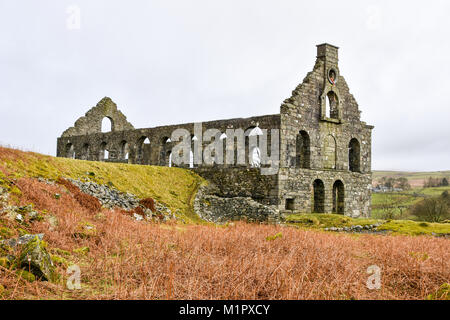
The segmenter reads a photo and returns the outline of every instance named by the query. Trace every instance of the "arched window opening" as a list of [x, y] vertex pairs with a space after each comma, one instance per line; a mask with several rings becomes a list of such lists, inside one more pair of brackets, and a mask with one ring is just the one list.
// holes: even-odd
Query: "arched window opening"
[[168, 137], [166, 136], [161, 139], [161, 143], [163, 146], [167, 143], [171, 142], [171, 139]]
[[107, 149], [107, 145], [104, 141], [100, 146], [99, 159], [101, 161], [109, 159], [109, 151]]
[[262, 130], [257, 126], [255, 127], [249, 132], [249, 136], [262, 136], [263, 134]]
[[101, 128], [101, 132], [104, 133], [113, 131], [112, 130], [112, 120], [108, 117], [104, 117], [102, 120]]
[[189, 161], [189, 166], [190, 168], [194, 168], [194, 157], [195, 145], [195, 141], [198, 141], [198, 138], [194, 135], [191, 134], [191, 142], [190, 146]]
[[337, 95], [332, 91], [331, 91], [327, 93], [326, 102], [326, 117], [336, 119], [340, 118], [339, 117], [338, 107], [339, 103]]
[[129, 158], [129, 146], [127, 142], [126, 141], [122, 141], [121, 143], [120, 156], [122, 160], [128, 160]]
[[309, 136], [307, 132], [302, 130], [297, 136], [296, 147], [296, 163], [297, 167], [302, 168], [310, 168], [310, 140]]
[[333, 185], [333, 208], [332, 213], [344, 214], [345, 204], [345, 199], [344, 201], [345, 194], [344, 185], [342, 181], [341, 180], [337, 180]]
[[325, 209], [325, 193], [324, 184], [321, 179], [316, 179], [313, 184], [313, 195], [312, 204], [313, 212], [316, 213], [324, 213]]
[[89, 160], [90, 152], [90, 148], [89, 143], [88, 145], [87, 143], [83, 145], [81, 157], [82, 160]]
[[137, 144], [136, 157], [136, 163], [139, 164], [149, 164], [150, 151], [150, 140], [147, 136], [143, 136], [138, 140]]
[[323, 150], [322, 148], [323, 154], [323, 167], [326, 169], [336, 169], [336, 142], [335, 138], [331, 135], [327, 135], [329, 136], [326, 136], [323, 142]]
[[258, 147], [254, 147], [251, 152], [250, 165], [251, 167], [258, 168], [261, 166], [261, 153], [259, 148]]
[[253, 150], [251, 150], [250, 143], [250, 133], [257, 127], [255, 126], [251, 126], [244, 131], [245, 145], [245, 158], [246, 164], [247, 164], [251, 166], [252, 164], [252, 163], [253, 153], [252, 155]]
[[160, 143], [161, 143], [160, 146], [159, 151], [160, 149], [159, 158], [159, 165], [164, 166], [168, 165], [167, 164], [167, 162], [168, 150], [170, 149], [170, 145], [169, 144], [171, 141], [169, 137], [165, 136], [161, 138]]
[[68, 158], [73, 158], [73, 159], [75, 158], [75, 154], [74, 147], [72, 143], [68, 143], [66, 146], [65, 151], [67, 159]]
[[222, 144], [222, 155], [223, 161], [222, 165], [226, 165], [227, 161], [227, 135], [224, 133], [222, 133], [219, 138]]
[[360, 172], [360, 145], [359, 141], [355, 138], [350, 139], [349, 148], [349, 170], [353, 172]]

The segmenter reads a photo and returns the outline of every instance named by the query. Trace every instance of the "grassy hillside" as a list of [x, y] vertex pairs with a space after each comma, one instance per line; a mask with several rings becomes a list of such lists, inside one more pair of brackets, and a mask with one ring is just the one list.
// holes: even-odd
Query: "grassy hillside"
[[198, 220], [197, 216], [193, 214], [192, 202], [198, 186], [205, 181], [193, 172], [184, 169], [153, 166], [148, 166], [114, 163], [87, 161], [53, 157], [31, 152], [24, 152], [12, 149], [0, 147], [0, 184], [7, 186], [12, 182], [25, 177], [36, 178], [40, 177], [55, 180], [61, 177], [83, 180], [111, 186], [122, 192], [129, 192], [141, 198], [151, 197], [167, 206], [174, 211], [190, 219]]

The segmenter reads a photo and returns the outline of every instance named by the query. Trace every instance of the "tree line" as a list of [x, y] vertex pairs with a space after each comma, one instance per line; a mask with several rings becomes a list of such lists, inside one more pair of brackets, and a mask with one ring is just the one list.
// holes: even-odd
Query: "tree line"
[[380, 186], [385, 187], [390, 189], [394, 188], [398, 188], [403, 190], [407, 190], [411, 189], [411, 187], [407, 178], [403, 177], [396, 178], [390, 177], [383, 177], [378, 181], [378, 186]]
[[444, 191], [440, 196], [429, 197], [424, 199], [412, 206], [411, 213], [420, 219], [420, 220], [432, 222], [441, 222], [450, 218], [450, 196], [448, 191]]
[[447, 178], [435, 178], [429, 177], [428, 179], [424, 181], [424, 188], [434, 187], [449, 186], [449, 183]]

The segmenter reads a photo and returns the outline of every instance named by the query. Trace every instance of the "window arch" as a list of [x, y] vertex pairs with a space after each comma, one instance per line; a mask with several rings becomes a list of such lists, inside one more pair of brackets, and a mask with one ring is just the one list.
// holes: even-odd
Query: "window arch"
[[296, 163], [297, 167], [302, 168], [310, 168], [310, 139], [308, 133], [302, 129], [297, 136], [296, 141]]
[[165, 136], [161, 139], [161, 143], [163, 146], [167, 143], [170, 143], [171, 141], [171, 139], [169, 137]]
[[345, 195], [345, 191], [343, 182], [340, 180], [336, 180], [333, 185], [333, 208], [332, 212], [335, 213], [342, 214], [344, 213], [345, 205], [345, 201], [344, 199]]
[[159, 163], [162, 166], [166, 166], [167, 164], [168, 149], [169, 151], [170, 149], [170, 143], [171, 141], [169, 137], [165, 136], [161, 138], [160, 142], [160, 146]]
[[[190, 143], [189, 161], [189, 166], [190, 168], [194, 168], [194, 165], [196, 165], [194, 162], [194, 156], [195, 146], [196, 142], [194, 141], [198, 141], [198, 139], [195, 135], [191, 134]], [[195, 159], [196, 161], [198, 160], [196, 159]]]
[[352, 138], [349, 143], [349, 170], [353, 172], [360, 172], [360, 145], [359, 141], [355, 138]]
[[252, 156], [252, 151], [254, 150], [250, 150], [250, 133], [253, 132], [251, 131], [257, 127], [255, 126], [250, 126], [244, 131], [245, 147], [245, 151], [244, 149], [245, 155], [245, 161], [246, 165], [251, 165], [253, 154]]
[[102, 133], [111, 132], [113, 127], [113, 123], [111, 118], [108, 117], [104, 117], [102, 120], [101, 127], [101, 131]]
[[82, 150], [81, 159], [84, 160], [89, 160], [90, 154], [90, 145], [87, 143], [86, 142], [83, 146]]
[[66, 146], [65, 151], [66, 157], [69, 158], [75, 158], [75, 154], [74, 147], [72, 143], [68, 143]]
[[128, 144], [125, 140], [121, 142], [120, 154], [120, 158], [123, 160], [128, 160], [129, 158], [129, 146]]
[[221, 142], [222, 150], [222, 165], [226, 165], [227, 163], [227, 137], [226, 133], [222, 133], [219, 138], [220, 142]]
[[323, 181], [319, 179], [316, 179], [313, 183], [312, 207], [314, 213], [324, 213], [325, 209], [325, 190]]
[[105, 142], [103, 142], [100, 147], [99, 158], [100, 161], [109, 159], [109, 151], [107, 149], [107, 143]]
[[137, 145], [136, 160], [137, 165], [138, 164], [148, 164], [149, 160], [148, 159], [150, 155], [150, 140], [147, 136], [143, 136], [138, 139]]
[[329, 91], [327, 94], [326, 99], [325, 97], [326, 103], [325, 115], [327, 118], [338, 119], [339, 119], [339, 102], [338, 97], [334, 91]]
[[253, 147], [251, 151], [250, 164], [251, 167], [258, 168], [261, 166], [261, 153], [259, 148], [257, 147]]

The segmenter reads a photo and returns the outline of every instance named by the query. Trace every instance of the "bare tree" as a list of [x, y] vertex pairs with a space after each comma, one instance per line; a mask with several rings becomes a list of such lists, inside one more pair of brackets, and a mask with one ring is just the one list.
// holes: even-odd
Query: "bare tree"
[[412, 214], [425, 221], [432, 222], [439, 222], [445, 220], [450, 215], [448, 193], [446, 195], [445, 192], [439, 197], [433, 197], [427, 198], [414, 205], [411, 210]]

